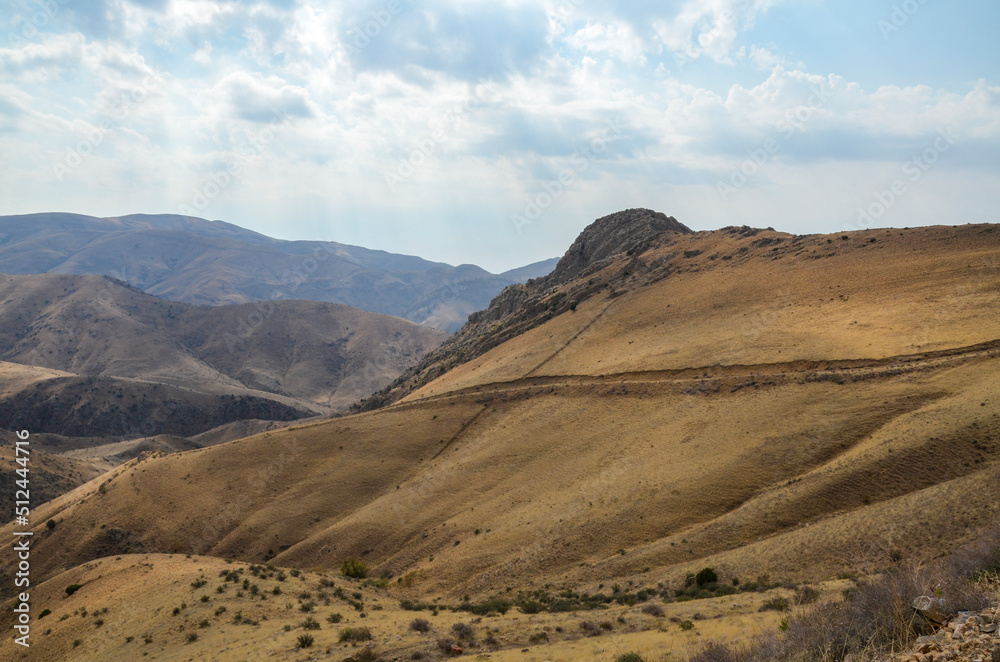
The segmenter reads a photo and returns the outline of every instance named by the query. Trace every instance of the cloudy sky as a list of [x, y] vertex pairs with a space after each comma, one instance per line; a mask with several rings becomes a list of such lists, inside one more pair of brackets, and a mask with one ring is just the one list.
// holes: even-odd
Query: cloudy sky
[[0, 214], [63, 210], [108, 217], [130, 213], [183, 213], [232, 222], [276, 237], [328, 239], [457, 263], [472, 262], [497, 271], [561, 254], [582, 228], [598, 216], [629, 207], [654, 207], [699, 230], [742, 223], [794, 232], [833, 232], [854, 227], [1000, 222], [1000, 5], [994, 0], [641, 0], [617, 3], [594, 0], [364, 0], [352, 2], [153, 0], [0, 0]]

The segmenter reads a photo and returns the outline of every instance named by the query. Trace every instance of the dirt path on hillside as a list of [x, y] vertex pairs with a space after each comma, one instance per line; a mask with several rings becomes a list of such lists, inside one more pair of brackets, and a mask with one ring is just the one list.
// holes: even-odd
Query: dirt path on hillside
[[1000, 339], [965, 347], [874, 359], [851, 359], [808, 361], [802, 360], [778, 363], [721, 365], [676, 369], [626, 372], [600, 375], [576, 375], [528, 376], [513, 380], [473, 386], [392, 405], [386, 409], [404, 409], [442, 400], [470, 396], [525, 395], [579, 387], [609, 387], [607, 394], [637, 395], [651, 394], [650, 386], [690, 395], [715, 393], [732, 395], [743, 389], [776, 386], [794, 383], [826, 382], [843, 383], [891, 378], [901, 375], [933, 371], [973, 362], [992, 360], [1000, 357]]

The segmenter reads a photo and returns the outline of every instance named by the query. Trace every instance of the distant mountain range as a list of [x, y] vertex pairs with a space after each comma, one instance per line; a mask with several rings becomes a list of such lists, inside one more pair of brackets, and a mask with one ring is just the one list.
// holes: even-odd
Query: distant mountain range
[[0, 272], [12, 274], [90, 274], [111, 276], [143, 291], [170, 300], [199, 305], [239, 304], [267, 300], [306, 300], [339, 303], [403, 318], [450, 333], [459, 330], [471, 313], [484, 309], [505, 286], [547, 275], [559, 260], [551, 259], [496, 275], [474, 265], [456, 266], [333, 242], [277, 240], [224, 222], [172, 215], [133, 215], [106, 219], [62, 212], [0, 217]]

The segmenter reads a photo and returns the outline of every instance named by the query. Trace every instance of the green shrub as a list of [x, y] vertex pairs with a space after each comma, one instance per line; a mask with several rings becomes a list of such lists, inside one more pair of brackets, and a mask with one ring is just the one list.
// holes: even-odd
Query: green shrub
[[320, 623], [310, 616], [305, 619], [301, 624], [302, 630], [317, 630], [321, 629]]
[[685, 631], [689, 631], [694, 629], [694, 623], [690, 620], [683, 620], [679, 625], [680, 628]]
[[367, 575], [367, 567], [365, 563], [359, 559], [355, 558], [350, 558], [343, 561], [341, 571], [344, 576], [359, 579], [364, 579]]
[[645, 662], [644, 658], [637, 653], [633, 652], [629, 652], [621, 655], [615, 658], [615, 662]]
[[298, 637], [297, 644], [297, 649], [303, 649], [311, 647], [314, 643], [314, 636], [307, 634], [303, 634]]
[[45, 609], [38, 615], [38, 620], [40, 620], [46, 616], [51, 614], [52, 613], [50, 609]]
[[65, 592], [67, 596], [71, 596], [83, 586], [79, 584], [73, 584], [66, 587]]
[[718, 584], [718, 577], [714, 569], [707, 567], [697, 573], [695, 580], [696, 584], [700, 587], [712, 584]]
[[328, 616], [326, 620], [331, 624], [335, 624], [339, 623], [343, 620], [343, 616], [339, 613], [333, 613]]

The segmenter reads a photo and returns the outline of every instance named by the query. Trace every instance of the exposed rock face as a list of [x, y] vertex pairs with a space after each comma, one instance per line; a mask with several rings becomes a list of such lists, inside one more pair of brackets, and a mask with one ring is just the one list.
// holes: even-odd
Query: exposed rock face
[[[460, 331], [385, 389], [355, 406], [354, 411], [377, 409], [401, 398], [459, 364], [464, 363], [570, 309], [609, 286], [615, 295], [614, 285], [638, 271], [648, 270], [649, 266], [641, 263], [638, 256], [667, 234], [693, 234], [691, 230], [672, 217], [648, 209], [630, 209], [600, 218], [585, 228], [549, 275], [520, 284], [509, 286], [495, 297], [488, 308], [470, 315], [467, 323]], [[609, 280], [586, 276], [596, 274], [623, 255], [636, 256], [632, 263]]]
[[654, 239], [667, 232], [690, 234], [691, 230], [673, 218], [662, 213], [645, 209], [630, 209], [603, 217], [595, 221], [582, 232], [568, 250], [550, 275], [540, 280], [547, 286], [564, 283], [601, 268], [609, 258], [625, 253], [638, 255], [645, 251]]
[[1000, 658], [1000, 634], [998, 634], [998, 621], [1000, 621], [1000, 608], [991, 608], [978, 613], [970, 612], [961, 612], [947, 625], [934, 634], [917, 638], [913, 652], [900, 657], [901, 662], [933, 662], [944, 661], [967, 662], [997, 662]]

